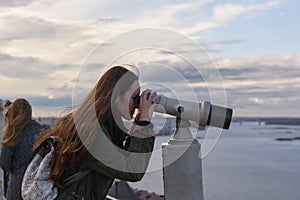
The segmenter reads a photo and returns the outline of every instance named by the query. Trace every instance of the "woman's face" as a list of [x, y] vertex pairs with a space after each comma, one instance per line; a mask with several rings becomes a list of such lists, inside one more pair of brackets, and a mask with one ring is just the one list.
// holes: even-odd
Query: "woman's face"
[[116, 104], [116, 111], [117, 111], [119, 115], [128, 120], [132, 119], [135, 111], [135, 103], [134, 99], [140, 95], [140, 86], [138, 81], [136, 79], [130, 87], [128, 91], [126, 91], [124, 95], [120, 96], [117, 97]]

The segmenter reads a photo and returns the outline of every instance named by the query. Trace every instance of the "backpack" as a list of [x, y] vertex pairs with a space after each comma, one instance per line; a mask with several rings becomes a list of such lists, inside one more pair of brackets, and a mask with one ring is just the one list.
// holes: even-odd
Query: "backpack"
[[[29, 164], [25, 172], [22, 183], [21, 192], [22, 198], [28, 200], [53, 200], [61, 194], [59, 193], [65, 191], [59, 191], [55, 186], [52, 180], [49, 179], [51, 168], [51, 162], [53, 154], [55, 151], [55, 145], [58, 140], [58, 138], [54, 136], [51, 136], [46, 139], [34, 150], [30, 159]], [[64, 185], [68, 186], [78, 181], [79, 181], [91, 172], [91, 170], [86, 170], [84, 171], [80, 171], [74, 174], [69, 177], [64, 181]], [[74, 192], [66, 194], [70, 196], [76, 197], [76, 199], [82, 199]]]
[[47, 200], [51, 200], [55, 199], [58, 195], [58, 189], [55, 187], [53, 182], [49, 178], [51, 168], [50, 164], [55, 148], [56, 139], [53, 135], [41, 143], [34, 151], [30, 159], [29, 164], [25, 172], [23, 179], [21, 190], [22, 198], [28, 200], [43, 199]]

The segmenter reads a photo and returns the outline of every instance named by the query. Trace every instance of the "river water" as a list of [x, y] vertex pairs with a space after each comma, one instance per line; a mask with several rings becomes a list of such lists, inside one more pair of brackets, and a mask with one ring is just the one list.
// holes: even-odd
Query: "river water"
[[[300, 137], [300, 126], [260, 125], [256, 123], [244, 123], [241, 125], [233, 123], [228, 131], [224, 131], [212, 151], [202, 159], [203, 187], [204, 196], [205, 200], [280, 200], [284, 199], [291, 200], [300, 200], [300, 140], [284, 141], [278, 141], [277, 138], [291, 138]], [[135, 183], [131, 183], [132, 187], [149, 191], [161, 195], [164, 193], [163, 188], [163, 179], [161, 167], [162, 165], [161, 157], [154, 153], [150, 165], [150, 172], [147, 172], [142, 181]], [[169, 140], [171, 136], [166, 136], [162, 137], [157, 137], [155, 151], [159, 152], [161, 148], [161, 144]], [[153, 166], [160, 166], [160, 169], [153, 170]], [[199, 139], [200, 144], [204, 139]], [[199, 134], [203, 137], [203, 132]]]
[[[280, 200], [284, 199], [291, 200], [300, 200], [300, 140], [284, 141], [278, 141], [277, 138], [291, 138], [300, 137], [300, 126], [261, 125], [254, 123], [244, 123], [241, 125], [233, 123], [228, 131], [224, 131], [213, 149], [202, 159], [203, 191], [205, 200]], [[164, 195], [163, 184], [161, 149], [162, 144], [168, 141], [173, 136], [158, 136], [156, 139], [155, 150], [151, 159], [148, 171], [140, 182], [129, 184], [134, 188], [145, 190], [161, 195]], [[196, 135], [200, 143], [204, 142], [205, 131], [199, 131]], [[0, 173], [0, 179], [2, 179], [2, 173]], [[183, 187], [189, 187], [184, 184]]]

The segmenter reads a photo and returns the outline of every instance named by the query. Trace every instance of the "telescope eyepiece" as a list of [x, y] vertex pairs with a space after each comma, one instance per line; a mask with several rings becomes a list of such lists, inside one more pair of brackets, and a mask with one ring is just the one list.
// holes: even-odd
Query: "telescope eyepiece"
[[134, 102], [134, 108], [139, 108], [140, 98], [140, 96], [135, 97], [133, 98]]
[[[140, 96], [136, 96], [135, 98], [134, 96], [134, 104], [135, 108], [139, 108], [140, 100]], [[156, 99], [160, 97], [161, 96], [157, 94], [153, 97], [152, 102], [153, 104], [156, 100]], [[149, 98], [152, 91], [152, 90], [147, 89], [148, 93], [147, 94], [147, 100]]]

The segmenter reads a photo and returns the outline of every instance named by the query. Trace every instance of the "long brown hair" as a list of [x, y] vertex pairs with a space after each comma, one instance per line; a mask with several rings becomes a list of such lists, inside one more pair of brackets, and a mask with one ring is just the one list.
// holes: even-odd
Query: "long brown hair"
[[7, 111], [5, 115], [5, 126], [3, 131], [4, 135], [4, 137], [2, 141], [2, 145], [9, 147], [12, 147], [17, 145], [18, 144], [21, 137], [25, 128], [32, 120], [32, 108], [30, 104], [26, 99], [20, 98], [18, 99], [17, 99], [9, 106]]
[[[55, 148], [56, 150], [51, 163], [51, 169], [50, 178], [58, 188], [63, 188], [63, 180], [67, 169], [71, 167], [75, 167], [79, 165], [88, 152], [87, 149], [93, 142], [96, 136], [100, 132], [99, 127], [103, 126], [105, 122], [112, 113], [111, 106], [112, 99], [116, 98], [114, 94], [123, 95], [130, 87], [134, 81], [138, 79], [138, 76], [134, 73], [123, 67], [119, 66], [115, 66], [106, 71], [92, 90], [85, 98], [76, 110], [60, 119], [49, 133], [39, 140], [35, 145], [36, 147], [49, 136], [57, 136], [62, 141], [57, 143]], [[127, 78], [121, 78], [125, 76]]]

